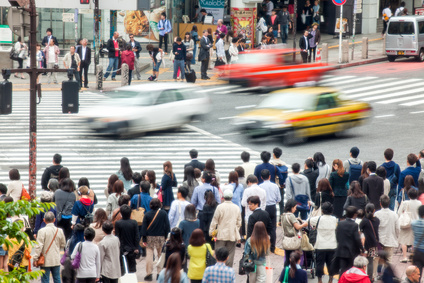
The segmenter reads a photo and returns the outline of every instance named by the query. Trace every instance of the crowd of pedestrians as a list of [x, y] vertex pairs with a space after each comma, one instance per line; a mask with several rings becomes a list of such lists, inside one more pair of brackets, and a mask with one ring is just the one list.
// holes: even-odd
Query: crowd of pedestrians
[[[354, 146], [350, 151], [350, 156], [347, 160], [336, 159], [328, 165], [320, 151], [304, 161], [303, 169], [299, 163], [291, 164], [291, 173], [282, 158], [283, 151], [277, 147], [271, 152], [261, 152], [261, 165], [250, 162], [250, 153], [242, 151], [240, 164], [226, 177], [219, 173], [212, 158], [204, 163], [198, 160], [198, 152], [194, 149], [189, 152], [192, 161], [184, 165], [184, 180], [177, 180], [171, 161], [163, 162], [162, 178], [156, 183], [157, 171], [145, 170], [140, 173], [133, 171], [128, 158], [122, 157], [119, 170], [110, 176], [104, 191], [107, 201], [106, 207], [95, 207], [97, 198], [87, 178], [80, 178], [76, 186], [70, 175], [69, 170], [61, 165], [62, 159], [60, 154], [53, 155], [53, 165], [45, 169], [41, 183], [40, 202], [55, 202], [56, 206], [38, 215], [35, 222], [35, 229], [25, 226], [29, 238], [36, 241], [31, 258], [24, 256], [19, 260], [15, 255], [20, 252], [31, 253], [31, 248], [22, 242], [0, 248], [0, 269], [9, 270], [20, 267], [29, 270], [32, 264], [44, 270], [42, 282], [49, 282], [51, 273], [55, 282], [95, 282], [101, 278], [103, 282], [117, 282], [120, 277], [137, 271], [137, 259], [145, 256], [146, 266], [144, 281], [177, 282], [235, 282], [234, 264], [239, 263], [239, 271], [247, 273], [249, 282], [266, 282], [268, 258], [278, 247], [284, 250], [285, 259], [279, 282], [308, 282], [305, 270], [311, 260], [316, 264], [316, 273], [319, 283], [323, 280], [325, 266], [331, 283], [334, 275], [339, 274], [342, 282], [368, 282], [382, 279], [384, 283], [396, 280], [393, 253], [400, 245], [403, 255], [401, 263], [413, 262], [414, 266], [408, 268], [405, 279], [415, 283], [424, 265], [424, 177], [420, 160], [424, 158], [424, 152], [408, 155], [405, 170], [393, 161], [394, 152], [391, 148], [384, 151], [385, 162], [378, 167], [374, 161], [363, 161], [359, 159], [360, 150]], [[23, 198], [26, 191], [16, 168], [9, 171], [10, 183], [6, 186], [0, 183], [0, 201], [13, 202]], [[234, 259], [236, 248], [244, 244], [243, 259]], [[282, 239], [277, 239], [276, 227], [282, 225]], [[7, 220], [29, 222], [24, 217]], [[408, 257], [408, 247], [413, 247], [413, 256]]]

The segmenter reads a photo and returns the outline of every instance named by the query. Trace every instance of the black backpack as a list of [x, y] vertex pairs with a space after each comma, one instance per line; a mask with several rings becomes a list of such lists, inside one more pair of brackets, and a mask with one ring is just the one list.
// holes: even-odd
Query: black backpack
[[93, 217], [94, 219], [93, 213], [92, 213], [88, 210], [84, 204], [82, 204], [83, 208], [85, 209], [86, 213], [84, 217], [84, 218], [81, 219], [81, 224], [85, 227], [89, 227], [90, 224], [93, 223]]
[[21, 264], [24, 257], [25, 249], [25, 243], [23, 243], [17, 251], [11, 256], [9, 260], [8, 265], [11, 269], [18, 268], [19, 268]]
[[358, 181], [360, 176], [361, 176], [362, 166], [359, 162], [359, 164], [352, 164], [348, 159], [349, 166], [350, 164], [349, 171], [349, 183], [351, 183], [354, 181]]
[[17, 53], [16, 52], [15, 48], [13, 45], [9, 53], [9, 58], [12, 60], [17, 60], [19, 58]]

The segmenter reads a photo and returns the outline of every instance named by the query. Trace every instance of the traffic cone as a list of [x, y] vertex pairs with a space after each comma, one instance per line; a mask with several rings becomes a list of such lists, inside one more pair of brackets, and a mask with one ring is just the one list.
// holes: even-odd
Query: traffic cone
[[316, 55], [316, 60], [314, 61], [318, 62], [321, 62], [321, 55], [320, 50], [321, 49], [317, 48]]

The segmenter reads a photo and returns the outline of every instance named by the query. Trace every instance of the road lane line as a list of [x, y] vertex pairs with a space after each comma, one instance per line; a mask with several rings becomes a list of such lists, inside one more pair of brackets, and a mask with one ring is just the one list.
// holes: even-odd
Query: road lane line
[[389, 114], [385, 115], [375, 116], [375, 118], [383, 118], [396, 116], [393, 114]]
[[255, 105], [247, 105], [243, 106], [238, 106], [234, 108], [236, 109], [240, 109], [253, 108], [257, 106]]
[[[383, 104], [387, 104], [400, 102], [410, 100], [422, 98], [424, 98], [424, 94], [419, 94], [421, 95], [417, 95], [405, 97], [392, 99], [381, 101], [380, 101], [377, 103]], [[414, 91], [409, 91], [409, 93], [418, 92], [423, 92], [424, 90], [424, 88], [419, 89]]]
[[236, 116], [231, 116], [233, 117], [223, 117], [217, 118], [220, 120], [227, 120], [236, 118]]
[[[417, 83], [413, 84], [406, 84], [410, 82], [410, 80], [405, 80], [403, 85], [396, 87], [390, 88], [389, 90], [384, 88], [379, 90], [363, 93], [360, 94], [348, 95], [349, 98], [351, 98], [370, 97], [373, 95], [377, 94], [386, 93], [390, 91], [391, 92], [394, 94], [393, 92], [396, 91], [401, 91], [405, 89], [407, 85], [408, 88], [418, 87], [422, 87], [424, 84], [424, 82]], [[397, 97], [397, 92], [396, 95]]]

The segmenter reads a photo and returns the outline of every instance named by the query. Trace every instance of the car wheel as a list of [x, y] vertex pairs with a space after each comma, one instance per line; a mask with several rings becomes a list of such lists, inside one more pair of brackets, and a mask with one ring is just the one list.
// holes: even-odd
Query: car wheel
[[293, 145], [302, 143], [306, 141], [308, 139], [305, 137], [299, 137], [297, 132], [294, 130], [289, 130], [285, 136], [284, 135], [283, 144], [286, 146], [291, 146]]
[[424, 60], [424, 49], [421, 49], [419, 54], [420, 55], [416, 57], [417, 61], [419, 62], [423, 62]]
[[388, 57], [388, 61], [390, 62], [394, 62], [396, 58], [396, 56], [390, 55], [386, 56]]

